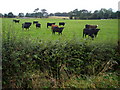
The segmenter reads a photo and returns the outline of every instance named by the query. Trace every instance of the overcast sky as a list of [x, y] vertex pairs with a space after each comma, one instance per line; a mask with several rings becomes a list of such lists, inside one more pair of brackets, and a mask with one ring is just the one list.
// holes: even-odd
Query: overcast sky
[[33, 9], [39, 8], [40, 10], [42, 9], [46, 9], [48, 13], [63, 12], [69, 12], [75, 9], [82, 10], [80, 9], [85, 9], [89, 11], [100, 10], [101, 8], [105, 8], [107, 9], [111, 8], [115, 11], [119, 10], [118, 9], [118, 4], [119, 0], [1, 0], [0, 3], [0, 13], [4, 13], [2, 14], [12, 12], [14, 13], [12, 14], [19, 15], [17, 14], [22, 12], [25, 13], [31, 13], [35, 10]]

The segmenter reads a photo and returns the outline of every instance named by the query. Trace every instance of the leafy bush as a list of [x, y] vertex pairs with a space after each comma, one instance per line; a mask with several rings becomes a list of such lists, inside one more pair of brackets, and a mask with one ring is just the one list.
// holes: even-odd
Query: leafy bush
[[[3, 63], [3, 86], [4, 88], [8, 87], [13, 88], [31, 88], [33, 87], [32, 82], [33, 82], [31, 78], [33, 74], [37, 71], [39, 71], [39, 75], [41, 75], [40, 73], [45, 73], [47, 74], [43, 77], [47, 80], [52, 80], [52, 78], [59, 81], [64, 77], [62, 73], [65, 73], [66, 77], [70, 78], [73, 75], [77, 75], [75, 76], [82, 75], [97, 75], [101, 73], [103, 73], [107, 71], [110, 71], [110, 69], [113, 65], [118, 64], [120, 57], [115, 48], [116, 46], [107, 45], [101, 44], [103, 45], [92, 44], [87, 41], [82, 41], [75, 39], [63, 42], [60, 41], [62, 40], [43, 42], [45, 41], [39, 40], [31, 40], [26, 37], [27, 38], [15, 38], [13, 35], [12, 37], [9, 31], [6, 36], [8, 37], [4, 38], [3, 39], [2, 47]], [[52, 87], [49, 81], [48, 87]], [[54, 81], [53, 87], [56, 83]], [[57, 84], [61, 86], [61, 83]], [[119, 65], [115, 66], [118, 67]]]

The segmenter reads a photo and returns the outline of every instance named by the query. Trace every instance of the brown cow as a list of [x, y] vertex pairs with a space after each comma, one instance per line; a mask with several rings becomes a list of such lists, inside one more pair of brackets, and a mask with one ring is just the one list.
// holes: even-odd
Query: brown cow
[[90, 25], [86, 24], [85, 27], [87, 29], [95, 29], [99, 26], [97, 25]]
[[54, 27], [58, 27], [58, 25], [56, 25], [52, 24], [51, 27], [52, 30]]

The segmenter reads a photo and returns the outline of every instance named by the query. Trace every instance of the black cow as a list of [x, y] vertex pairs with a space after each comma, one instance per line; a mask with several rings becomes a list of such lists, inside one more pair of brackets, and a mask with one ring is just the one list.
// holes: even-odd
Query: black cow
[[55, 34], [55, 32], [58, 32], [58, 34], [62, 34], [62, 32], [64, 28], [65, 27], [53, 27], [52, 29], [52, 33]]
[[34, 24], [38, 23], [38, 21], [33, 21], [33, 25]]
[[59, 22], [59, 26], [63, 25], [64, 27], [65, 23], [63, 22]]
[[36, 23], [36, 28], [41, 28], [41, 24], [40, 23]]
[[32, 23], [30, 22], [26, 22], [22, 24], [22, 25], [23, 30], [25, 27], [26, 30], [29, 29]]
[[92, 39], [97, 36], [98, 33], [100, 29], [90, 29], [87, 28], [83, 29], [83, 38], [85, 36], [86, 38], [86, 35], [90, 36]]
[[19, 20], [13, 20], [13, 22], [18, 23], [21, 21]]
[[48, 26], [52, 26], [52, 24], [55, 25], [55, 23], [47, 23], [47, 29], [48, 27]]

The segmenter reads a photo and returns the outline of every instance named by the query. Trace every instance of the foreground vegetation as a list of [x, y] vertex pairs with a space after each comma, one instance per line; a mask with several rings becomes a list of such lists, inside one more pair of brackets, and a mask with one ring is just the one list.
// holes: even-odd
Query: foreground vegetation
[[[105, 44], [99, 45], [90, 45], [89, 43], [85, 42], [80, 42], [76, 40], [72, 40], [61, 43], [60, 44], [60, 41], [53, 42], [55, 43], [49, 42], [39, 41], [35, 43], [31, 42], [31, 40], [20, 40], [19, 41], [14, 38], [7, 38], [9, 39], [3, 41], [3, 88], [54, 88], [60, 87], [63, 88], [114, 88], [118, 88], [119, 86], [119, 82], [118, 71], [117, 71], [119, 67], [118, 63], [120, 59], [120, 55], [118, 54], [116, 50], [116, 46], [104, 45]], [[116, 73], [112, 73], [115, 72], [116, 70]]]
[[[33, 31], [32, 30], [34, 29], [32, 29], [26, 33], [18, 29], [20, 27], [18, 24], [18, 27], [13, 26], [8, 28], [3, 25], [3, 31], [2, 52], [2, 56], [3, 62], [2, 60], [3, 67], [2, 65], [3, 71], [3, 88], [57, 88], [119, 88], [119, 71], [120, 55], [118, 52], [117, 48], [117, 44], [115, 44], [116, 39], [114, 38], [112, 43], [110, 42], [104, 43], [104, 41], [107, 41], [103, 35], [102, 40], [98, 39], [100, 43], [96, 40], [95, 42], [91, 40], [87, 39], [78, 38], [74, 35], [69, 33], [69, 35], [65, 31], [66, 35], [66, 36], [63, 34], [59, 39], [56, 35], [50, 37], [50, 30], [46, 31], [47, 35], [42, 33], [46, 30], [42, 28], [43, 32], [42, 32], [38, 35], [37, 35], [32, 32], [38, 32], [37, 30]], [[45, 39], [39, 38], [41, 37], [35, 38], [35, 36], [33, 35], [39, 36], [44, 35], [46, 38], [48, 34], [50, 39], [45, 38]], [[65, 39], [66, 38], [64, 37], [69, 37], [70, 34], [72, 37], [68, 39], [69, 38]], [[72, 27], [68, 27], [70, 28], [65, 30], [71, 30]], [[112, 35], [116, 35], [113, 32]], [[76, 30], [75, 32], [80, 32]], [[108, 35], [111, 37], [111, 34]], [[17, 32], [15, 31], [13, 30], [17, 30]], [[73, 27], [75, 27], [74, 24]], [[75, 21], [71, 22], [72, 23]], [[24, 33], [25, 35], [22, 34]]]

